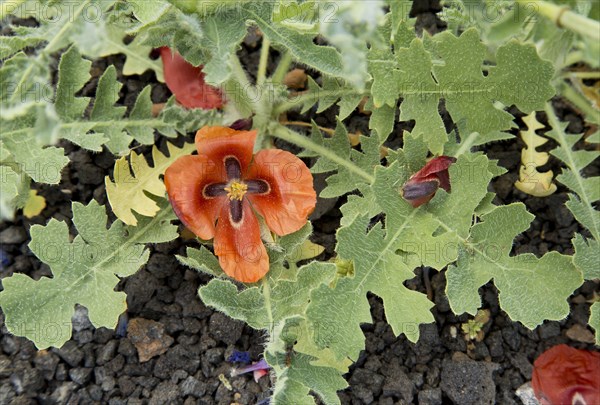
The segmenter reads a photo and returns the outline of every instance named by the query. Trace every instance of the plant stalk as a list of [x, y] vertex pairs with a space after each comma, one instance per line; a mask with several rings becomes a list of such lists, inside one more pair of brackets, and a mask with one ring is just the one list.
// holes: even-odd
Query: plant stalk
[[250, 116], [254, 109], [252, 106], [253, 102], [248, 93], [250, 91], [255, 92], [255, 88], [251, 83], [237, 55], [233, 54], [231, 57], [231, 65], [233, 70], [233, 74], [229, 80], [225, 84], [225, 91], [229, 100], [233, 102], [243, 116]]
[[577, 108], [583, 112], [587, 117], [589, 121], [596, 124], [600, 124], [600, 111], [594, 108], [586, 98], [578, 92], [571, 86], [563, 82], [559, 88], [560, 94], [564, 97]]
[[353, 173], [359, 176], [366, 181], [371, 184], [375, 181], [374, 176], [368, 173], [350, 161], [338, 155], [326, 148], [313, 142], [309, 139], [279, 124], [272, 124], [269, 133], [273, 136], [294, 144], [306, 149], [313, 151], [323, 157], [344, 167]]
[[267, 37], [263, 36], [261, 51], [258, 68], [257, 75], [256, 86], [260, 88], [264, 83], [266, 79], [266, 75], [268, 59], [270, 48], [270, 41]]
[[566, 6], [561, 6], [542, 0], [516, 0], [521, 4], [532, 9], [537, 13], [551, 20], [559, 27], [568, 29], [578, 34], [596, 41], [600, 41], [600, 23], [596, 21], [581, 15], [572, 11]]
[[272, 82], [276, 84], [282, 83], [289, 68], [292, 62], [292, 56], [290, 52], [285, 52], [281, 58], [275, 71], [272, 78]]

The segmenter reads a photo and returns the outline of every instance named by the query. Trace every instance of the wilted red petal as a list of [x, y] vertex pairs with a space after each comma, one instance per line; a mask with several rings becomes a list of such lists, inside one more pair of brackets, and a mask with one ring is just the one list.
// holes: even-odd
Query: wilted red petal
[[163, 64], [165, 82], [170, 90], [175, 96], [177, 101], [186, 108], [195, 108], [210, 109], [221, 108], [224, 103], [223, 97], [220, 90], [205, 83], [202, 71], [202, 66], [195, 67], [188, 62], [177, 52], [172, 52], [170, 48], [166, 47], [160, 47], [160, 53]]
[[404, 199], [416, 208], [432, 199], [439, 187], [443, 188], [447, 192], [451, 192], [451, 187], [448, 169], [450, 165], [456, 161], [456, 158], [445, 156], [440, 156], [430, 160], [424, 167], [410, 177], [402, 188], [401, 193]]
[[214, 163], [202, 154], [197, 156], [184, 156], [179, 158], [166, 170], [164, 180], [170, 202], [176, 214], [184, 224], [189, 229], [202, 239], [210, 239], [214, 237], [215, 229], [215, 222], [222, 205], [226, 205], [227, 197], [205, 198], [202, 192], [206, 185], [226, 181], [222, 176], [223, 170], [215, 170]]
[[296, 231], [306, 224], [308, 217], [315, 207], [316, 203], [316, 193], [314, 189], [312, 175], [306, 165], [292, 153], [277, 149], [266, 149], [258, 152], [244, 177], [248, 179], [260, 179], [269, 184], [270, 190], [264, 194], [247, 194], [247, 197], [253, 205], [254, 209], [264, 218], [269, 228], [279, 236], [285, 235]]
[[269, 271], [269, 259], [264, 245], [261, 240], [258, 222], [248, 203], [242, 202], [243, 210], [242, 219], [236, 223], [231, 217], [229, 204], [224, 204], [218, 218], [214, 241], [214, 251], [217, 256], [221, 267], [228, 276], [245, 283], [253, 283], [261, 279]]
[[585, 401], [586, 405], [600, 404], [600, 353], [576, 349], [561, 343], [561, 345], [550, 348], [539, 356], [534, 363], [534, 368], [532, 378], [532, 384], [535, 394], [542, 404], [551, 405], [574, 404], [584, 404], [584, 402], [574, 402], [575, 397]]
[[207, 156], [222, 167], [225, 156], [233, 156], [237, 158], [242, 169], [247, 167], [252, 160], [254, 144], [257, 135], [257, 131], [238, 131], [228, 127], [216, 126], [206, 126], [197, 131], [195, 139], [196, 146], [199, 154]]
[[419, 180], [424, 179], [432, 175], [439, 175], [440, 172], [447, 171], [452, 163], [456, 162], [456, 158], [447, 156], [441, 156], [434, 158], [427, 162], [424, 167], [414, 174], [411, 179]]

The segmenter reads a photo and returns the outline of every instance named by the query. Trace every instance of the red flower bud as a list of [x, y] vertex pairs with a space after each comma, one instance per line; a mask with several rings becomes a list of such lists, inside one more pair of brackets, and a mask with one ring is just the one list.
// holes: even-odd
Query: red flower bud
[[585, 405], [600, 404], [600, 353], [576, 349], [562, 344], [552, 347], [543, 353], [535, 360], [532, 378], [532, 386], [535, 394], [542, 405], [555, 405], [570, 404]]
[[440, 156], [431, 160], [421, 169], [412, 176], [404, 185], [401, 190], [401, 196], [415, 208], [416, 208], [432, 199], [439, 187], [443, 188], [445, 191], [450, 192], [451, 188], [448, 170], [449, 166], [456, 161], [456, 157]]

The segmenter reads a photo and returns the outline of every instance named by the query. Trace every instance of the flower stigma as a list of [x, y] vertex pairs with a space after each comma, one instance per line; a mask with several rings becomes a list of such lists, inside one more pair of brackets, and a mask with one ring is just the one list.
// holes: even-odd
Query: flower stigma
[[241, 201], [246, 193], [249, 186], [243, 182], [239, 181], [231, 181], [228, 186], [223, 189], [227, 192], [228, 199], [233, 200], [237, 199], [237, 200]]

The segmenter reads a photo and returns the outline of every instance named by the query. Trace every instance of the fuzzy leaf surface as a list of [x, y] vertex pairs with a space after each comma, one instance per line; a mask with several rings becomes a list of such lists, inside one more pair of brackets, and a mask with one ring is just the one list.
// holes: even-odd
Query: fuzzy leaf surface
[[[442, 154], [447, 135], [438, 108], [441, 99], [445, 100], [446, 107], [455, 123], [464, 121], [469, 133], [476, 132], [484, 136], [489, 132], [507, 130], [513, 126], [512, 116], [501, 107], [516, 104], [522, 111], [530, 112], [541, 107], [555, 93], [550, 83], [554, 72], [551, 63], [541, 60], [533, 46], [511, 41], [498, 48], [496, 55], [496, 66], [490, 67], [488, 76], [483, 75], [486, 48], [480, 40], [478, 30], [469, 29], [457, 37], [448, 31], [424, 40], [414, 39], [408, 47], [401, 47], [393, 54], [388, 51], [372, 50], [369, 67], [374, 79], [372, 94], [375, 109], [385, 105], [393, 107], [396, 98], [402, 97], [400, 121], [415, 120], [414, 136], [423, 136], [430, 150], [435, 154]], [[391, 81], [389, 77], [398, 77], [397, 81]], [[496, 106], [497, 101], [503, 106]], [[393, 83], [387, 86], [383, 83]]]
[[514, 237], [528, 228], [533, 216], [527, 212], [523, 204], [514, 203], [509, 205], [499, 207], [482, 216], [482, 222], [474, 225], [469, 239], [460, 249], [457, 264], [448, 268], [447, 275], [447, 292], [451, 307], [456, 314], [467, 312], [474, 315], [481, 304], [478, 289], [492, 278], [499, 291], [500, 306], [513, 320], [519, 321], [532, 330], [546, 319], [561, 320], [569, 314], [567, 299], [582, 282], [581, 274], [574, 266], [571, 257], [552, 252], [546, 254], [540, 258], [536, 258], [533, 254], [509, 255]]
[[38, 282], [22, 274], [16, 274], [3, 280], [4, 291], [0, 292], [0, 305], [6, 317], [6, 324], [10, 332], [31, 339], [40, 350], [52, 346], [59, 347], [71, 337], [71, 319], [76, 303], [88, 308], [89, 318], [94, 326], [112, 328], [116, 326], [118, 317], [126, 308], [125, 293], [113, 291], [120, 278], [134, 274], [148, 259], [149, 253], [143, 243], [169, 241], [177, 237], [176, 226], [169, 224], [175, 215], [163, 201], [163, 211], [153, 219], [149, 220], [135, 228], [126, 227], [120, 220], [112, 223], [108, 229], [105, 208], [93, 200], [87, 206], [73, 202], [73, 222], [79, 233], [71, 242], [67, 223], [51, 219], [46, 226], [35, 225], [31, 227], [30, 249], [41, 261], [49, 265], [54, 278], [43, 277]]
[[[585, 279], [591, 279], [600, 278], [598, 246], [600, 242], [600, 212], [592, 205], [600, 199], [600, 176], [586, 177], [582, 174], [582, 170], [595, 162], [600, 157], [600, 153], [596, 150], [575, 150], [575, 144], [582, 139], [583, 134], [567, 134], [566, 129], [568, 123], [559, 121], [551, 105], [547, 104], [546, 111], [552, 130], [545, 134], [558, 142], [558, 148], [552, 150], [551, 154], [560, 159], [568, 168], [555, 178], [570, 189], [573, 193], [569, 195], [569, 199], [565, 204], [573, 214], [576, 220], [589, 230], [593, 239], [586, 240], [583, 236], [577, 234], [573, 240], [575, 251], [574, 261], [576, 265], [583, 273]], [[590, 142], [595, 143], [594, 138], [590, 137]]]

